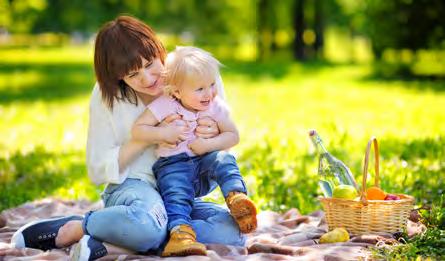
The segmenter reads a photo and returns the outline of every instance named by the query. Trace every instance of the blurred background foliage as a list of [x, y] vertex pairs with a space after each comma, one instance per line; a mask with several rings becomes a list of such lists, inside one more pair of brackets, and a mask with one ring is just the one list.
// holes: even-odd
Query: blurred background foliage
[[[0, 0], [0, 146], [0, 211], [28, 201], [49, 196], [98, 200], [102, 187], [93, 186], [86, 175], [85, 156], [89, 95], [95, 81], [92, 64], [94, 36], [101, 25], [119, 14], [130, 14], [143, 20], [156, 30], [169, 50], [176, 45], [197, 45], [210, 51], [226, 65], [222, 70], [229, 102], [241, 134], [241, 143], [234, 150], [253, 197], [262, 209], [282, 210], [295, 206], [304, 213], [319, 209], [317, 179], [317, 157], [307, 137], [307, 130], [315, 127], [325, 140], [330, 151], [350, 166], [360, 182], [365, 144], [371, 135], [376, 135], [381, 143], [382, 187], [389, 192], [415, 195], [417, 205], [430, 205], [443, 195], [445, 163], [445, 2], [440, 0], [281, 0], [216, 0], [104, 0], [100, 1], [62, 0]], [[214, 193], [208, 199], [222, 202], [220, 194]]]

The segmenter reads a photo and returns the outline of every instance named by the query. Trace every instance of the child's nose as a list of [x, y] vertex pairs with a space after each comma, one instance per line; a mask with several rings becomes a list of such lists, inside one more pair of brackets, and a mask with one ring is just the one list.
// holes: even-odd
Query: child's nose
[[212, 97], [213, 95], [213, 90], [212, 92], [211, 88], [207, 88], [205, 93], [205, 97], [208, 98]]

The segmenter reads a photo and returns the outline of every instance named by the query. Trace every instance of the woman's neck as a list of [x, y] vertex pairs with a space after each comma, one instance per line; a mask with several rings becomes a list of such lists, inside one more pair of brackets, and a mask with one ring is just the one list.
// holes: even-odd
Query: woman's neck
[[153, 96], [146, 94], [142, 94], [144, 93], [137, 92], [137, 95], [140, 100], [141, 100], [144, 105], [145, 106], [149, 104], [158, 97], [160, 96]]

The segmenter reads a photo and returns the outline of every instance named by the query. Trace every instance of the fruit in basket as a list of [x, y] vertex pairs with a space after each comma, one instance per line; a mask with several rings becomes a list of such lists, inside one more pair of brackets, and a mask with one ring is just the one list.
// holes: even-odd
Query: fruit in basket
[[346, 229], [342, 228], [335, 228], [335, 229], [322, 235], [320, 238], [319, 242], [320, 244], [327, 243], [347, 242], [350, 238], [349, 234]]
[[366, 199], [369, 200], [383, 200], [386, 198], [386, 194], [383, 190], [378, 187], [374, 187], [376, 186], [372, 187], [371, 187], [366, 190]]
[[352, 199], [354, 199], [357, 195], [357, 193], [354, 187], [350, 185], [339, 185], [335, 187], [334, 186], [333, 194], [333, 198]]
[[393, 194], [390, 194], [388, 193], [385, 198], [384, 200], [399, 200], [402, 199], [398, 196]]

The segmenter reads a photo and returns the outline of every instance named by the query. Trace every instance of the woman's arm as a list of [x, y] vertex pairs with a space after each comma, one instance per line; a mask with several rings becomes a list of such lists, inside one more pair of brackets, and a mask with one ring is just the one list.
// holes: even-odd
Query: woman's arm
[[128, 165], [145, 150], [148, 144], [132, 140], [123, 143], [118, 140], [116, 133], [115, 127], [112, 122], [112, 113], [102, 101], [100, 91], [97, 84], [93, 91], [90, 102], [89, 123], [87, 145], [87, 160], [88, 174], [91, 180], [96, 184], [109, 183], [119, 184], [123, 182], [128, 175], [126, 170]]
[[[139, 117], [134, 124], [132, 130], [132, 136], [134, 140], [139, 141], [146, 141], [157, 144], [164, 143], [176, 145], [177, 143], [186, 139], [187, 126], [178, 126], [171, 124], [160, 124], [160, 126], [156, 126], [159, 122], [154, 115], [149, 109], [146, 109]], [[169, 122], [171, 118], [176, 118], [176, 116], [172, 115], [168, 117], [163, 121], [169, 120]]]

